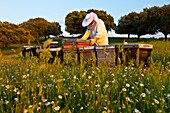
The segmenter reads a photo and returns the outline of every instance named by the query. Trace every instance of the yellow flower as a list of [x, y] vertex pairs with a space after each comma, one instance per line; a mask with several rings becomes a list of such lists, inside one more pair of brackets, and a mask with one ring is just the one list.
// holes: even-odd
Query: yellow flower
[[126, 107], [124, 103], [122, 106], [122, 109], [125, 109]]
[[3, 78], [0, 78], [0, 80], [3, 80]]

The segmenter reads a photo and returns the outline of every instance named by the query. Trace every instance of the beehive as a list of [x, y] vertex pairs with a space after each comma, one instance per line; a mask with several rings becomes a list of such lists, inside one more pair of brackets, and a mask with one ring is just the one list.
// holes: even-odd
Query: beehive
[[83, 47], [90, 46], [90, 40], [83, 40], [77, 39], [75, 43], [77, 49], [78, 48]]
[[116, 46], [115, 44], [116, 56], [116, 63], [117, 65], [119, 61], [118, 61], [119, 59], [119, 57], [122, 63], [126, 63], [126, 64], [131, 60], [133, 59], [135, 61], [135, 65], [138, 66], [139, 66], [139, 64], [143, 62], [144, 63], [146, 64], [147, 61], [149, 56], [150, 56], [153, 48], [153, 45], [149, 44], [117, 44]]
[[50, 52], [53, 57], [54, 58], [50, 58], [49, 62], [54, 62], [54, 60], [56, 57], [60, 59], [62, 61], [63, 61], [63, 57], [62, 48], [50, 48]]
[[82, 47], [78, 48], [78, 58], [79, 62], [83, 62], [82, 61], [84, 62], [89, 63], [95, 62], [96, 65], [96, 58], [94, 50], [94, 46], [84, 46], [86, 47]]
[[40, 49], [40, 46], [22, 46], [22, 54], [25, 58], [26, 54], [29, 54], [30, 57], [35, 56], [37, 56], [38, 58], [39, 54], [35, 51], [38, 49]]
[[49, 46], [51, 47], [49, 48], [57, 48], [58, 46], [58, 41], [52, 41]]
[[105, 65], [114, 66], [115, 64], [115, 54], [116, 56], [115, 51], [115, 46], [96, 46], [95, 50], [96, 54], [97, 62], [99, 65], [107, 64]]

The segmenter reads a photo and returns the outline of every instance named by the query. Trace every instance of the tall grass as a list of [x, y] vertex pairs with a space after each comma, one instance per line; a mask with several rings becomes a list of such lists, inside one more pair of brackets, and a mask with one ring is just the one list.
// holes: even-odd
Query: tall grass
[[120, 63], [120, 64], [116, 66], [110, 67], [106, 65], [87, 65], [83, 62], [79, 63], [68, 59], [67, 64], [63, 63], [57, 57], [53, 64], [45, 62], [50, 56], [42, 54], [41, 59], [37, 59], [36, 57], [28, 57], [24, 58], [18, 55], [17, 57], [8, 58], [1, 56], [0, 65], [0, 113], [21, 113], [32, 112], [36, 113], [40, 112], [45, 113], [54, 112], [67, 113], [91, 113], [95, 112], [100, 113], [119, 113], [117, 112], [128, 113], [150, 113], [163, 112], [161, 113], [169, 112], [170, 106], [170, 75], [169, 48], [169, 42], [151, 42], [154, 46], [152, 54], [148, 61], [150, 63], [149, 67], [145, 67], [142, 63], [139, 67], [134, 67], [134, 62], [130, 62], [130, 65], [127, 66]]

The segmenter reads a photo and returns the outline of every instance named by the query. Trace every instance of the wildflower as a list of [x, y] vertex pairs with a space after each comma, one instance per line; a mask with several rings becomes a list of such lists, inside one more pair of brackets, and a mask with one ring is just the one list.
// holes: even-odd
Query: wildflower
[[137, 102], [139, 102], [139, 100], [137, 99], [134, 100]]
[[84, 77], [86, 74], [86, 72], [84, 72], [83, 75]]
[[12, 91], [17, 92], [18, 88], [16, 88]]
[[134, 89], [134, 86], [130, 87], [133, 89]]
[[57, 106], [53, 109], [57, 111], [60, 110], [60, 106]]
[[28, 113], [28, 110], [26, 109], [24, 109], [24, 113]]
[[68, 95], [68, 93], [65, 93], [65, 95]]
[[134, 83], [138, 85], [139, 83], [140, 82], [136, 82]]
[[141, 93], [142, 98], [143, 97], [146, 97], [146, 94], [145, 93]]
[[131, 70], [135, 69], [133, 68], [135, 67], [131, 67]]
[[61, 99], [62, 99], [62, 95], [58, 95], [58, 98]]
[[113, 83], [115, 82], [115, 79], [114, 79], [110, 82]]
[[16, 101], [20, 100], [18, 98], [14, 98], [15, 102]]
[[142, 113], [137, 109], [135, 108], [135, 113]]
[[167, 98], [169, 99], [170, 98], [170, 94], [167, 94]]
[[154, 98], [154, 102], [157, 104], [159, 104], [159, 101], [155, 99]]
[[18, 96], [20, 93], [20, 91], [17, 91]]
[[98, 85], [95, 85], [95, 87], [100, 87], [100, 84], [96, 84]]
[[54, 101], [51, 101], [51, 104], [54, 104]]
[[43, 102], [46, 102], [48, 100], [46, 99], [42, 99]]
[[48, 102], [44, 104], [47, 106], [50, 105], [50, 102]]
[[128, 89], [124, 88], [121, 90], [126, 92], [127, 90]]
[[104, 88], [108, 88], [110, 86], [107, 84], [105, 84]]
[[5, 99], [5, 104], [8, 104], [10, 102], [6, 100]]
[[89, 84], [85, 84], [86, 87], [89, 87]]
[[80, 110], [83, 110], [83, 107], [81, 107]]
[[129, 92], [129, 94], [133, 94], [133, 92]]
[[42, 108], [38, 106], [37, 108], [37, 112], [38, 111]]
[[142, 77], [144, 77], [144, 74], [141, 74]]
[[49, 76], [52, 78], [55, 76], [53, 75]]
[[9, 89], [10, 86], [8, 85], [4, 86], [7, 88], [5, 89]]
[[149, 94], [151, 94], [151, 90], [150, 92], [147, 88], [146, 91], [146, 93]]
[[124, 71], [127, 71], [128, 67], [125, 67]]
[[53, 84], [48, 84], [48, 87], [51, 87], [52, 85]]
[[166, 89], [165, 88], [165, 86], [162, 86], [162, 90]]
[[32, 108], [33, 106], [34, 105], [29, 105], [29, 108]]
[[72, 77], [75, 79], [76, 79], [76, 76]]
[[139, 85], [142, 87], [145, 85], [141, 83]]
[[130, 87], [130, 83], [129, 85], [127, 82], [126, 87]]
[[88, 79], [91, 79], [92, 77], [93, 76], [88, 76]]
[[100, 70], [97, 66], [96, 69], [97, 70], [100, 72]]
[[107, 110], [107, 107], [104, 107], [105, 110]]
[[122, 77], [126, 77], [125, 73]]
[[126, 97], [126, 100], [130, 102], [131, 101], [129, 97]]
[[41, 102], [37, 103], [40, 105], [41, 105]]
[[23, 75], [24, 80], [26, 78], [28, 77], [25, 75]]
[[67, 79], [63, 78], [63, 82], [64, 81]]

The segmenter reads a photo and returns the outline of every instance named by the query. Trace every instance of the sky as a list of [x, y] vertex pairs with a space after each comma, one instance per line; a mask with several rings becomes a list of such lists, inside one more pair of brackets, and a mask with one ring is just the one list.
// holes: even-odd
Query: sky
[[[62, 34], [65, 36], [69, 35], [68, 33], [64, 31], [65, 27], [64, 18], [65, 20], [66, 15], [73, 11], [86, 11], [89, 9], [104, 10], [114, 18], [114, 21], [117, 25], [120, 18], [120, 17], [126, 15], [131, 12], [133, 11], [139, 13], [137, 12], [142, 12], [144, 8], [149, 8], [154, 6], [158, 6], [160, 7], [164, 5], [170, 4], [170, 0], [0, 0], [0, 21], [2, 22], [7, 21], [11, 23], [18, 24], [30, 20], [28, 19], [40, 17], [45, 19], [50, 22], [59, 22], [64, 33]], [[111, 32], [110, 35], [117, 35], [113, 32]]]

